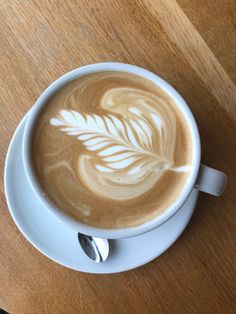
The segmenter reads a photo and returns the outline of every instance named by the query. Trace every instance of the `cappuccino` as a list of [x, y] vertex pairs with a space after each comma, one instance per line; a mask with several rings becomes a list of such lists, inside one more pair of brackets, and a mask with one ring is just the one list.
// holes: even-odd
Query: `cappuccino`
[[182, 190], [191, 171], [192, 157], [192, 142], [188, 125], [181, 110], [170, 96], [153, 82], [133, 74], [115, 71], [94, 73], [76, 79], [70, 82], [53, 95], [41, 113], [34, 128], [32, 147], [32, 159], [37, 178], [45, 193], [56, 205], [64, 213], [85, 224], [100, 228], [111, 229], [130, 227], [140, 225], [154, 218], [175, 202]]

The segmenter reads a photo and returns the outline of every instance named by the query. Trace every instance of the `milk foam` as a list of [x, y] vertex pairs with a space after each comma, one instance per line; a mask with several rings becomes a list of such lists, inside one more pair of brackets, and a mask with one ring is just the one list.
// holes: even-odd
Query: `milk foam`
[[[191, 171], [191, 165], [181, 165], [174, 168], [174, 159], [177, 131], [175, 114], [172, 109], [163, 98], [137, 88], [125, 87], [107, 89], [101, 99], [99, 105], [107, 114], [99, 115], [95, 113], [87, 114], [86, 112], [67, 109], [60, 110], [57, 115], [50, 119], [51, 126], [58, 128], [69, 136], [73, 136], [82, 143], [86, 150], [83, 154], [78, 154], [78, 159], [76, 171], [81, 180], [93, 193], [108, 199], [119, 200], [126, 200], [133, 199], [147, 192], [157, 183], [166, 171], [187, 172]], [[69, 97], [77, 97], [76, 92]]]

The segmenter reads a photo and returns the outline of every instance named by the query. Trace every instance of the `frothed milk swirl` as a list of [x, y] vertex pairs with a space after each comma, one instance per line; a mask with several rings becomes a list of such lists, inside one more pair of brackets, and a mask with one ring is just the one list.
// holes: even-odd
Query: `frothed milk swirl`
[[161, 89], [153, 83], [136, 75], [120, 72], [99, 72], [79, 78], [71, 82], [56, 93], [49, 101], [39, 118], [34, 132], [33, 143], [33, 159], [37, 176], [44, 190], [62, 211], [87, 224], [103, 228], [118, 228], [138, 225], [153, 218], [174, 202], [184, 185], [191, 169], [192, 155], [192, 145], [187, 124], [182, 115], [180, 110], [171, 98]]

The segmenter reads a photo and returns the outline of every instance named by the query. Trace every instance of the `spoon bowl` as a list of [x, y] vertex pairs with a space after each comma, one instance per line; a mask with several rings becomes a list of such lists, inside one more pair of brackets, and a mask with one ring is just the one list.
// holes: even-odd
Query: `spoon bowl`
[[86, 255], [92, 260], [97, 263], [104, 262], [106, 261], [109, 255], [109, 241], [106, 239], [104, 239], [96, 237], [89, 236], [81, 233], [78, 233], [78, 239], [81, 246]]

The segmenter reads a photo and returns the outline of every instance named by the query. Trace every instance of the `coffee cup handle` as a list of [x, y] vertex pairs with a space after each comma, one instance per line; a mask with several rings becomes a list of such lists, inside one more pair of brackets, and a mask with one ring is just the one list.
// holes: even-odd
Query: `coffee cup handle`
[[195, 187], [199, 189], [199, 191], [200, 191], [216, 196], [221, 196], [224, 191], [227, 184], [228, 179], [225, 173], [201, 164], [199, 173]]

